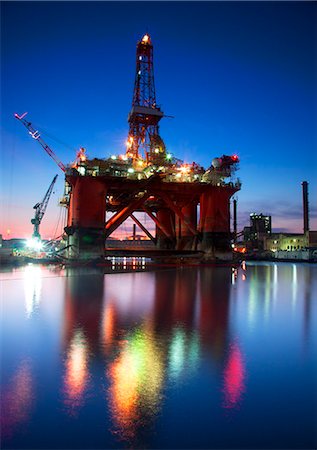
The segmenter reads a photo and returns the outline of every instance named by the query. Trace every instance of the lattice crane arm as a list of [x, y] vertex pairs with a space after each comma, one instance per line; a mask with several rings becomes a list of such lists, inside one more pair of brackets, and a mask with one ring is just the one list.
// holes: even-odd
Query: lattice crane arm
[[38, 215], [37, 213], [39, 223], [41, 223], [41, 221], [45, 213], [49, 200], [53, 190], [54, 185], [58, 176], [59, 175], [55, 175], [41, 203], [36, 205], [35, 206], [38, 212]]
[[59, 159], [52, 150], [44, 141], [41, 137], [39, 131], [34, 129], [31, 123], [27, 121], [24, 117], [25, 117], [27, 113], [25, 113], [20, 116], [16, 113], [15, 112], [14, 117], [20, 121], [28, 130], [33, 139], [37, 140], [39, 143], [48, 154], [57, 164], [63, 172], [66, 172], [66, 167]]
[[55, 183], [58, 176], [59, 175], [55, 175], [42, 201], [34, 205], [35, 213], [34, 217], [35, 218], [31, 219], [31, 223], [34, 225], [33, 238], [37, 239], [41, 239], [41, 237], [39, 231], [39, 227], [44, 215]]

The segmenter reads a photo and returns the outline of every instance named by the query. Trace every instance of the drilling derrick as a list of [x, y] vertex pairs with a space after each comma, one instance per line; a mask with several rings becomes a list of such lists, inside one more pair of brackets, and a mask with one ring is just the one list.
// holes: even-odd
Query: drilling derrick
[[136, 71], [132, 107], [128, 117], [129, 127], [129, 133], [127, 143], [126, 156], [135, 162], [144, 158], [147, 164], [158, 162], [164, 159], [166, 154], [165, 144], [159, 134], [159, 127], [158, 123], [164, 114], [157, 105], [155, 92], [153, 62], [153, 46], [149, 35], [145, 34], [141, 40], [137, 43], [136, 60]]

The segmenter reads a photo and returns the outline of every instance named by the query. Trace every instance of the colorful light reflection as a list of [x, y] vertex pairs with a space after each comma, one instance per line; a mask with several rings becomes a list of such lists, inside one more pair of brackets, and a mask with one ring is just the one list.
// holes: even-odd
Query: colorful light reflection
[[65, 404], [70, 408], [70, 412], [74, 415], [75, 410], [82, 405], [84, 393], [87, 387], [89, 378], [88, 365], [88, 353], [86, 340], [82, 330], [76, 330], [70, 345], [65, 364], [66, 366], [66, 371], [64, 380]]
[[229, 358], [225, 367], [223, 376], [224, 380], [224, 398], [223, 407], [227, 409], [233, 409], [237, 407], [242, 397], [242, 395], [245, 391], [245, 367], [243, 357], [240, 349], [236, 342], [230, 346]]
[[134, 437], [139, 426], [143, 423], [148, 421], [155, 415], [159, 405], [161, 397], [161, 391], [164, 374], [163, 373], [163, 367], [162, 354], [155, 344], [151, 332], [143, 328], [135, 331], [129, 339], [125, 341], [120, 354], [110, 366], [107, 374], [110, 379], [111, 383], [109, 390], [110, 404], [110, 408], [115, 430], [121, 437], [130, 439]]

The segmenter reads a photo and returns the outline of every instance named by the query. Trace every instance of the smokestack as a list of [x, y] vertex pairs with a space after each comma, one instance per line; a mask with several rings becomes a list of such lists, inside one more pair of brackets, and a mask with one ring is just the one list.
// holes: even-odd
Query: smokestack
[[234, 242], [236, 242], [237, 234], [237, 201], [235, 198], [233, 201], [233, 224], [234, 238]]
[[137, 240], [136, 239], [136, 224], [133, 224], [133, 241]]
[[302, 183], [303, 203], [303, 218], [304, 232], [305, 234], [308, 230], [309, 232], [309, 213], [308, 194], [308, 183], [307, 181], [303, 181]]

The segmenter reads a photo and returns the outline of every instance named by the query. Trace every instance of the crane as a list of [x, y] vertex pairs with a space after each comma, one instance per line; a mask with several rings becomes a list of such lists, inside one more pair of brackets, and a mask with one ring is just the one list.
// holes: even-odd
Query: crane
[[26, 120], [25, 117], [28, 113], [26, 112], [20, 116], [16, 113], [15, 112], [14, 117], [20, 121], [28, 130], [33, 139], [37, 140], [43, 148], [48, 154], [57, 164], [63, 172], [66, 172], [66, 167], [59, 159], [52, 150], [43, 140], [40, 135], [39, 131], [34, 129], [31, 123]]
[[55, 175], [42, 201], [43, 202], [36, 203], [33, 208], [35, 209], [35, 214], [33, 219], [31, 219], [31, 223], [34, 225], [34, 229], [32, 237], [32, 239], [40, 241], [41, 237], [39, 231], [39, 227], [45, 213], [47, 206], [49, 200], [55, 183], [58, 176], [59, 175]]

